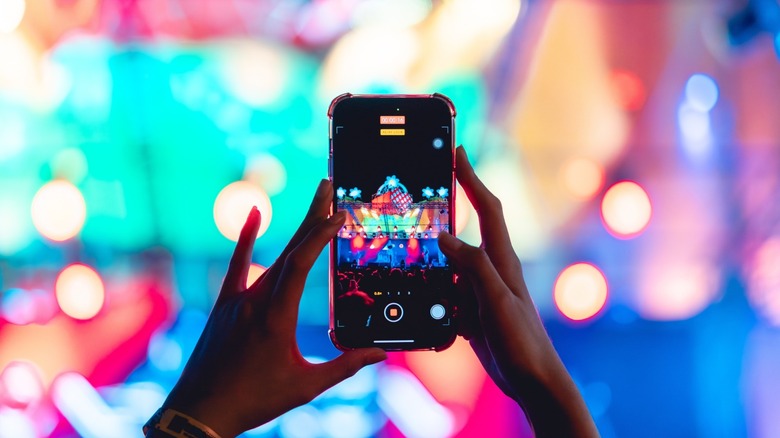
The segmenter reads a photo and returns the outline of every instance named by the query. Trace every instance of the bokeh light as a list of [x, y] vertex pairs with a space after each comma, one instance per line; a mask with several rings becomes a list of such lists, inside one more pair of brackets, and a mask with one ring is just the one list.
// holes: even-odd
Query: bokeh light
[[558, 276], [554, 285], [554, 302], [559, 311], [568, 318], [575, 321], [581, 321], [590, 318], [599, 313], [606, 303], [608, 292], [607, 280], [599, 269], [588, 263], [576, 263], [565, 268]]
[[465, 339], [460, 337], [446, 350], [442, 351], [435, 355], [421, 355], [414, 352], [404, 354], [406, 362], [410, 370], [414, 373], [437, 400], [450, 405], [454, 404], [469, 411], [474, 409], [486, 376], [484, 371], [469, 344]]
[[703, 74], [694, 74], [688, 79], [685, 89], [685, 98], [679, 107], [677, 116], [681, 137], [681, 148], [694, 162], [703, 163], [713, 154], [714, 139], [709, 112], [717, 102], [719, 94], [717, 85], [711, 77]]
[[51, 385], [50, 392], [54, 405], [81, 437], [119, 437], [132, 435], [135, 423], [110, 407], [103, 397], [84, 375], [78, 372], [63, 372], [57, 376]]
[[238, 99], [253, 107], [261, 107], [273, 104], [283, 94], [285, 85], [288, 79], [288, 64], [282, 52], [276, 47], [259, 43], [255, 40], [241, 41], [237, 40], [225, 47], [225, 57], [221, 71], [227, 89]]
[[4, 402], [14, 407], [20, 408], [24, 408], [39, 401], [44, 395], [44, 391], [40, 370], [32, 363], [24, 361], [14, 361], [7, 365], [0, 375], [0, 396]]
[[272, 154], [263, 153], [252, 157], [247, 164], [244, 174], [244, 180], [263, 188], [269, 196], [273, 196], [282, 192], [285, 188], [287, 184], [287, 172], [284, 166], [280, 160]]
[[719, 277], [719, 272], [707, 263], [701, 262], [675, 260], [675, 254], [668, 254], [666, 260], [655, 260], [645, 264], [637, 279], [638, 300], [637, 305], [639, 314], [648, 319], [665, 321], [682, 320], [693, 317], [707, 307], [714, 297], [716, 281]]
[[149, 362], [161, 371], [174, 371], [180, 369], [184, 360], [182, 346], [174, 338], [159, 330], [151, 337], [148, 348], [148, 356]]
[[747, 271], [748, 289], [748, 296], [752, 305], [772, 324], [780, 326], [780, 237], [772, 237], [764, 242], [758, 249], [752, 259]]
[[652, 213], [651, 202], [645, 190], [637, 183], [630, 181], [623, 181], [615, 184], [607, 190], [602, 201], [601, 208], [602, 219], [609, 232], [618, 238], [632, 238], [640, 234], [648, 226]]
[[102, 279], [96, 271], [84, 264], [73, 264], [64, 269], [57, 278], [55, 286], [55, 293], [58, 304], [64, 313], [75, 319], [82, 320], [87, 320], [96, 316], [103, 306], [105, 299], [105, 291]]
[[86, 177], [88, 170], [86, 158], [81, 150], [74, 148], [66, 148], [55, 155], [51, 162], [52, 172], [56, 178], [60, 178], [77, 183], [81, 182]]
[[334, 46], [323, 64], [322, 71], [321, 92], [324, 97], [331, 98], [348, 90], [355, 92], [363, 92], [377, 89], [371, 87], [392, 87], [401, 88], [408, 70], [412, 67], [421, 47], [419, 37], [412, 29], [389, 27], [361, 27], [352, 31], [340, 39]]
[[2, 315], [5, 320], [13, 324], [22, 325], [28, 324], [34, 321], [35, 317], [35, 304], [31, 295], [26, 290], [20, 289], [10, 289], [3, 292], [0, 311], [2, 311]]
[[322, 425], [326, 436], [334, 438], [366, 438], [374, 436], [377, 428], [376, 421], [366, 411], [363, 407], [346, 405], [335, 405], [324, 410], [322, 417]]
[[644, 85], [641, 79], [633, 72], [625, 70], [617, 70], [612, 72], [612, 79], [615, 90], [620, 106], [629, 111], [636, 111], [642, 108], [645, 102], [647, 93]]
[[719, 93], [718, 87], [713, 78], [704, 74], [698, 73], [691, 76], [686, 83], [685, 90], [685, 94], [686, 100], [691, 106], [700, 111], [707, 112], [711, 110], [718, 101]]
[[322, 435], [322, 426], [320, 422], [321, 413], [318, 409], [310, 405], [304, 405], [290, 411], [280, 418], [280, 422], [279, 427], [284, 437], [295, 438], [315, 438]]
[[255, 185], [244, 181], [240, 181], [229, 184], [218, 195], [214, 204], [214, 220], [221, 234], [230, 240], [237, 241], [241, 230], [252, 207], [256, 206], [260, 212], [260, 226], [257, 237], [262, 236], [269, 227], [272, 216], [272, 206], [267, 194], [262, 189]]
[[251, 263], [249, 269], [247, 279], [246, 287], [248, 288], [268, 269], [261, 265], [255, 263]]
[[[487, 8], [482, 0], [452, 0], [444, 3], [436, 12], [434, 24], [437, 38], [449, 41], [450, 47], [455, 48], [472, 45], [475, 41], [488, 42], [498, 40], [509, 30], [516, 19], [521, 8], [521, 0], [495, 0]], [[452, 32], [452, 29], [459, 29], [459, 32]]]
[[678, 110], [678, 121], [683, 138], [688, 141], [699, 142], [707, 140], [711, 135], [711, 126], [709, 114], [694, 107], [689, 103], [683, 103]]
[[467, 197], [465, 192], [459, 184], [456, 186], [455, 209], [455, 229], [457, 235], [467, 226], [473, 207]]
[[356, 4], [352, 17], [352, 21], [355, 26], [379, 26], [408, 27], [417, 24], [426, 18], [431, 9], [431, 2], [428, 0], [364, 0]]
[[605, 178], [604, 168], [594, 161], [583, 158], [574, 158], [567, 161], [563, 166], [561, 170], [561, 178], [566, 189], [576, 197], [584, 200], [592, 198], [602, 188]]
[[5, 320], [13, 324], [20, 325], [24, 325], [32, 323], [44, 323], [53, 317], [57, 309], [53, 298], [50, 293], [39, 289], [28, 290], [19, 288], [15, 288], [4, 291], [0, 300], [0, 313]]
[[681, 138], [680, 146], [683, 152], [695, 163], [702, 163], [707, 162], [709, 158], [713, 156], [715, 142], [713, 134], [710, 114], [695, 107], [689, 102], [685, 101], [680, 106], [678, 110], [678, 121]]
[[15, 30], [19, 25], [23, 19], [26, 7], [26, 3], [25, 0], [0, 0], [0, 33], [9, 33]]
[[54, 241], [65, 241], [77, 235], [83, 227], [87, 212], [84, 198], [79, 190], [70, 182], [62, 180], [58, 180], [47, 183], [34, 196], [31, 208], [31, 213], [34, 226], [44, 237]]
[[452, 435], [456, 430], [455, 418], [451, 411], [438, 403], [421, 382], [411, 373], [407, 370], [399, 367], [386, 366], [379, 372], [378, 391], [378, 404], [405, 436], [409, 437], [444, 438]]
[[[44, 50], [47, 43], [40, 41], [36, 30], [43, 30], [39, 26], [34, 32], [32, 38], [29, 32], [13, 32], [7, 35], [0, 34], [0, 51], [3, 55], [3, 59], [14, 61], [0, 63], [0, 90], [5, 98], [10, 98], [11, 102], [19, 102], [39, 110], [54, 111], [63, 101], [69, 91], [70, 85], [69, 73], [60, 65], [52, 60]], [[28, 119], [27, 132], [28, 137], [32, 136], [33, 130], [29, 129], [32, 119]], [[48, 7], [47, 2], [34, 2], [36, 6]], [[0, 20], [8, 20], [6, 16], [0, 14]], [[9, 1], [4, 0], [0, 5]]]
[[0, 438], [39, 438], [35, 425], [30, 417], [26, 415], [24, 411], [0, 406]]

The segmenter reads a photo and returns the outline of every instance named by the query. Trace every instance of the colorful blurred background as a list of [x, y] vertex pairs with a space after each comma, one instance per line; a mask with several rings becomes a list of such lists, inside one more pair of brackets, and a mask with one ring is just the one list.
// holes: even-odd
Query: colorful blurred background
[[[451, 97], [459, 111], [457, 141], [465, 145], [481, 176], [502, 200], [516, 251], [524, 263], [528, 284], [552, 339], [577, 382], [604, 437], [780, 437], [780, 23], [778, 0], [0, 0], [0, 437], [134, 437], [174, 384], [201, 330], [222, 279], [237, 231], [251, 205], [260, 205], [264, 226], [256, 246], [254, 276], [272, 262], [301, 220], [318, 180], [326, 176], [328, 102], [342, 92], [441, 92]], [[523, 414], [486, 377], [465, 341], [443, 353], [398, 354], [246, 436], [307, 438], [532, 436]], [[337, 355], [327, 336], [327, 260], [322, 256], [310, 274], [303, 300], [298, 337], [303, 353], [313, 362]], [[464, 240], [479, 243], [476, 216], [459, 190], [457, 226]]]

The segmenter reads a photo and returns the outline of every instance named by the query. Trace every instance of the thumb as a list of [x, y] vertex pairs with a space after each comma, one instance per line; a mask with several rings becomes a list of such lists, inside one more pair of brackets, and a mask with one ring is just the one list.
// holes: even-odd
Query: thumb
[[365, 366], [380, 362], [387, 358], [387, 354], [384, 350], [377, 348], [360, 349], [347, 351], [338, 357], [328, 362], [315, 365], [315, 372], [310, 374], [317, 380], [315, 383], [319, 389], [319, 393], [323, 392], [329, 388], [352, 376]]
[[456, 262], [460, 257], [459, 250], [464, 246], [463, 242], [446, 232], [440, 232], [438, 239], [438, 244], [440, 249], [444, 254], [446, 256]]

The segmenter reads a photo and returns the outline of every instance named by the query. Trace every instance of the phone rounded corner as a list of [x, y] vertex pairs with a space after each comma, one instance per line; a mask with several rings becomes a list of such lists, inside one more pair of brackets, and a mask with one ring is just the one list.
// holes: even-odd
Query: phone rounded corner
[[447, 96], [441, 93], [436, 92], [431, 95], [432, 98], [438, 99], [445, 103], [449, 110], [452, 118], [455, 118], [457, 113], [455, 106], [452, 100]]
[[453, 333], [451, 337], [444, 343], [435, 347], [434, 350], [436, 352], [441, 352], [449, 348], [453, 345], [457, 338], [457, 334], [454, 330]]
[[334, 98], [333, 99], [328, 107], [327, 114], [329, 118], [332, 118], [336, 106], [343, 101], [352, 98], [354, 95], [348, 92], [339, 95]]
[[329, 338], [333, 346], [338, 350], [342, 352], [346, 352], [351, 351], [357, 349], [354, 347], [350, 347], [345, 345], [339, 341], [337, 337], [335, 327], [331, 326], [328, 332]]
[[340, 351], [345, 352], [343, 351], [347, 351], [350, 349], [345, 348], [338, 340], [336, 336], [335, 329], [331, 326], [328, 331], [328, 336], [333, 346]]

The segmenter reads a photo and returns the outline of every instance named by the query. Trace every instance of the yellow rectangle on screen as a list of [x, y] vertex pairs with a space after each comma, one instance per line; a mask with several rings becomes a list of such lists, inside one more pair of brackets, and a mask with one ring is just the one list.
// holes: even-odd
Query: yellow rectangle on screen
[[404, 136], [405, 134], [405, 129], [380, 129], [380, 135], [383, 136]]

